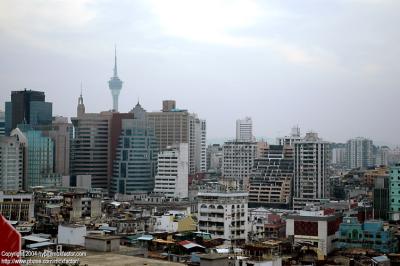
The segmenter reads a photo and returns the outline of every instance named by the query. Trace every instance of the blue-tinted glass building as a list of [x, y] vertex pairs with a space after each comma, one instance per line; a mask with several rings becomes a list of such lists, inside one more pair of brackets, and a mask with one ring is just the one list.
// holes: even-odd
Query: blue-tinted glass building
[[60, 176], [54, 174], [54, 142], [48, 137], [44, 136], [41, 131], [32, 129], [27, 125], [23, 125], [10, 133], [13, 135], [18, 135], [19, 141], [23, 143], [25, 151], [24, 160], [24, 175], [23, 186], [25, 190], [29, 190], [35, 186], [43, 186], [58, 185], [60, 180]]
[[12, 103], [10, 102], [6, 102], [5, 105], [5, 132], [6, 136], [7, 134], [8, 136], [11, 131], [12, 127]]
[[143, 119], [122, 119], [122, 131], [120, 136], [113, 167], [112, 192], [114, 193], [131, 194], [137, 192], [152, 192], [154, 188], [154, 178], [156, 173], [156, 169], [158, 149], [158, 145], [153, 128], [148, 127], [147, 122]]

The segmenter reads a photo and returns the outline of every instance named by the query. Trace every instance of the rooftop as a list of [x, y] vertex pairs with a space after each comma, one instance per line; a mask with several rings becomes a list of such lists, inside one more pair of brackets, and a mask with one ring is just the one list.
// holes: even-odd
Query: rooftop
[[[100, 253], [88, 252], [88, 255], [83, 257], [79, 257], [80, 265], [87, 265], [110, 266], [118, 266], [135, 265], [158, 266], [168, 265], [169, 266], [182, 266], [186, 264], [184, 264], [168, 261], [159, 260], [144, 258], [133, 256], [124, 255], [112, 253], [106, 253], [108, 254]], [[49, 265], [47, 264], [41, 264], [44, 265]]]
[[118, 239], [122, 238], [118, 236], [102, 235], [99, 235], [95, 234], [97, 235], [88, 235], [84, 237], [90, 239], [103, 240], [109, 240]]
[[213, 254], [199, 254], [198, 257], [199, 257], [203, 260], [213, 260], [228, 259], [229, 255], [225, 254], [211, 253]]

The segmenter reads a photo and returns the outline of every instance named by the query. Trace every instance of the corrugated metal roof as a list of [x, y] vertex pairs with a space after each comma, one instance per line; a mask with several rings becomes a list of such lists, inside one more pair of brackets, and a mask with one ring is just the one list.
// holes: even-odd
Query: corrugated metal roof
[[153, 240], [153, 236], [151, 235], [144, 235], [140, 237], [139, 236], [138, 240], [150, 241]]
[[43, 247], [55, 245], [55, 243], [49, 242], [39, 242], [41, 243], [37, 243], [26, 245], [28, 246], [26, 247], [31, 249]]
[[27, 236], [23, 236], [22, 239], [35, 242], [46, 242], [49, 240], [41, 237], [40, 237], [29, 235]]

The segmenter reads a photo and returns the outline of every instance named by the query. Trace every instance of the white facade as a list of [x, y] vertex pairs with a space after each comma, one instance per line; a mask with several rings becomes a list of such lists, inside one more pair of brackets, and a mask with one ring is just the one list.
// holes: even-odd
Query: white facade
[[86, 226], [82, 225], [73, 225], [75, 224], [68, 225], [64, 225], [60, 224], [58, 227], [58, 244], [77, 245], [81, 246], [85, 246]]
[[161, 216], [155, 217], [156, 218], [156, 222], [154, 228], [155, 231], [167, 232], [170, 233], [177, 232], [178, 230], [178, 218], [182, 218], [188, 216], [190, 213], [186, 211], [175, 211], [171, 210]]
[[318, 202], [323, 199], [329, 198], [328, 191], [328, 182], [329, 144], [326, 142], [319, 139], [317, 133], [310, 133], [312, 132], [306, 134], [305, 138], [303, 140], [294, 143], [295, 158], [294, 161], [294, 180], [293, 187], [294, 191], [293, 206], [294, 209], [301, 209], [308, 203]]
[[206, 172], [207, 170], [207, 156], [206, 137], [206, 120], [200, 119], [200, 172]]
[[5, 134], [5, 112], [1, 110], [0, 111], [0, 136], [4, 136]]
[[16, 137], [12, 137], [0, 136], [0, 190], [7, 191], [17, 191], [22, 189], [23, 171], [23, 149], [20, 143]]
[[375, 165], [379, 165], [377, 166], [384, 165], [388, 166], [388, 159], [390, 151], [390, 148], [386, 146], [382, 147], [379, 147], [377, 151], [375, 161]]
[[214, 189], [216, 190], [204, 191], [198, 192], [198, 219], [199, 231], [210, 233], [213, 238], [221, 238], [225, 239], [225, 243], [240, 244], [248, 240], [248, 193], [240, 191], [227, 191]]
[[[72, 187], [90, 189], [91, 189], [91, 175], [77, 175], [76, 178], [76, 185]], [[71, 187], [70, 185], [71, 181], [71, 176], [63, 176], [62, 179], [62, 186], [65, 187]]]
[[237, 180], [241, 182], [248, 180], [249, 176], [250, 176], [256, 154], [257, 150], [257, 142], [237, 141], [231, 141], [229, 142], [225, 142], [223, 146], [223, 159], [222, 174], [224, 178]]
[[155, 187], [154, 192], [163, 193], [166, 197], [175, 198], [188, 198], [188, 167], [189, 163], [188, 148], [188, 143], [181, 143], [176, 147], [170, 147], [166, 150], [159, 153], [158, 155], [157, 174], [155, 178]]
[[351, 139], [347, 141], [346, 153], [347, 161], [347, 165], [350, 169], [359, 168], [366, 168], [374, 165], [373, 150], [373, 144], [372, 140], [360, 137], [356, 137], [358, 138]]
[[[335, 249], [334, 242], [337, 238], [337, 236], [335, 232], [329, 230], [328, 223], [334, 223], [338, 219], [334, 214], [328, 215], [324, 215], [324, 211], [302, 211], [297, 215], [289, 215], [286, 221], [286, 237], [293, 236], [294, 238], [294, 243], [308, 243], [312, 247], [317, 248], [325, 256], [327, 255]], [[301, 228], [296, 228], [296, 221], [303, 223], [308, 223], [307, 227], [317, 227], [317, 234], [305, 234], [306, 230], [301, 230]], [[303, 232], [305, 233], [298, 233]]]
[[332, 151], [332, 164], [339, 165], [344, 165], [346, 162], [346, 148], [342, 147], [338, 148], [333, 148]]
[[253, 135], [252, 120], [250, 117], [246, 117], [243, 119], [238, 119], [236, 122], [236, 140], [245, 141], [253, 141], [254, 139]]
[[287, 145], [294, 146], [294, 143], [302, 140], [300, 130], [301, 129], [297, 126], [296, 126], [292, 128], [291, 133], [289, 136], [281, 137], [282, 138], [277, 138], [277, 144], [280, 145]]
[[192, 153], [193, 159], [193, 166], [194, 166], [192, 170], [189, 169], [191, 174], [202, 172], [206, 172], [206, 143], [206, 120], [198, 118], [196, 114], [191, 114], [190, 125], [190, 130], [189, 134], [190, 138], [190, 142], [189, 153]]

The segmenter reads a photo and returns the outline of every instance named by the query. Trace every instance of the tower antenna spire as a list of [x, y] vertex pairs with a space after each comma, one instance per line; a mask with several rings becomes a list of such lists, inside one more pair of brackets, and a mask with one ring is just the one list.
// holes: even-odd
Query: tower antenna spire
[[117, 71], [117, 54], [116, 50], [117, 48], [116, 47], [116, 43], [114, 49], [115, 47], [115, 57], [114, 72], [114, 77], [117, 77], [118, 76]]
[[114, 49], [115, 54], [114, 71], [113, 75], [110, 79], [108, 83], [109, 84], [109, 88], [111, 92], [113, 104], [113, 109], [111, 109], [115, 112], [118, 112], [118, 99], [123, 82], [119, 79], [117, 71], [117, 58], [116, 43]]

